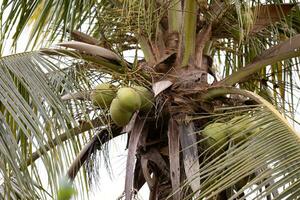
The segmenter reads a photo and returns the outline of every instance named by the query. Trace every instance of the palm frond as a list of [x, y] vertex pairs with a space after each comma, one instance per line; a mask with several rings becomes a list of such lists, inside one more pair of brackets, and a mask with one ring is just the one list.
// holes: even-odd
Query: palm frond
[[129, 140], [128, 154], [126, 168], [125, 188], [125, 200], [129, 200], [132, 199], [133, 195], [133, 190], [134, 178], [133, 173], [134, 175], [135, 156], [135, 153], [137, 149], [139, 140], [142, 135], [146, 132], [147, 134], [147, 128], [145, 125], [145, 120], [141, 118], [139, 117], [141, 116], [134, 116], [132, 119], [134, 124], [131, 133], [130, 142]]
[[168, 129], [169, 150], [170, 160], [170, 173], [174, 175], [172, 176], [171, 177], [171, 182], [173, 190], [174, 195], [173, 196], [174, 199], [176, 200], [180, 199], [180, 193], [181, 192], [175, 191], [179, 189], [180, 183], [180, 160], [179, 156], [180, 152], [179, 133], [176, 121], [174, 119], [170, 119]]
[[174, 1], [169, 1], [168, 14], [168, 21], [169, 25], [168, 25], [170, 33], [171, 32], [179, 32], [181, 27], [182, 21], [182, 10], [181, 1], [179, 0], [172, 0]]
[[[3, 1], [1, 4], [1, 23], [2, 27], [1, 42], [1, 49], [6, 48], [3, 45], [5, 40], [9, 38], [13, 40], [13, 46], [16, 46], [19, 39], [25, 30], [30, 32], [28, 47], [36, 49], [41, 46], [45, 47], [50, 45], [55, 41], [61, 41], [74, 36], [73, 30], [77, 31], [79, 30], [92, 36], [99, 41], [99, 44], [106, 47], [112, 47], [112, 44], [118, 44], [118, 47], [113, 48], [128, 49], [136, 48], [132, 44], [136, 45], [136, 39], [128, 34], [128, 23], [123, 23], [126, 21], [126, 17], [122, 13], [120, 3], [117, 4], [112, 1], [105, 0], [101, 1], [90, 0], [86, 1], [85, 0], [64, 2], [52, 0], [48, 1], [42, 0], [35, 0], [33, 1]], [[102, 23], [102, 26], [97, 26]]]
[[[272, 113], [262, 110], [252, 116], [248, 116], [251, 122], [256, 122], [254, 126], [250, 126], [249, 129], [245, 129], [241, 135], [246, 135], [248, 132], [255, 131], [257, 127], [259, 131], [245, 143], [231, 147], [227, 153], [219, 156], [211, 161], [207, 161], [206, 165], [200, 168], [199, 177], [202, 177], [202, 183], [201, 190], [203, 196], [211, 196], [214, 192], [218, 193], [224, 190], [232, 188], [240, 181], [254, 173], [256, 174], [254, 179], [249, 178], [245, 185], [239, 188], [234, 188], [238, 191], [228, 199], [233, 199], [239, 197], [240, 194], [244, 192], [246, 188], [250, 189], [249, 194], [245, 194], [244, 198], [251, 194], [255, 195], [255, 191], [261, 190], [264, 191], [254, 198], [261, 198], [269, 195], [276, 190], [278, 191], [283, 187], [293, 187], [296, 183], [299, 176], [293, 172], [293, 176], [290, 175], [293, 170], [297, 170], [297, 164], [299, 161], [296, 156], [290, 159], [286, 157], [287, 151], [295, 153], [299, 151], [298, 145], [299, 139], [294, 131], [287, 126], [285, 122], [281, 121]], [[238, 123], [234, 125], [244, 127], [245, 119], [247, 122], [247, 117]], [[267, 186], [273, 181], [275, 183], [270, 187]], [[291, 169], [293, 165], [296, 169]], [[222, 177], [222, 181], [218, 178]], [[235, 137], [231, 141], [232, 143]]]
[[[211, 126], [215, 135], [224, 134], [223, 140], [214, 141], [209, 149], [201, 153], [199, 157], [202, 160], [199, 172], [194, 174], [194, 178], [200, 178], [200, 186], [199, 191], [200, 197], [212, 198], [216, 194], [222, 193], [223, 190], [228, 199], [245, 199], [249, 197], [256, 199], [271, 197], [275, 199], [280, 199], [292, 196], [299, 196], [299, 190], [293, 190], [298, 184], [299, 174], [295, 172], [299, 169], [299, 135], [289, 124], [285, 118], [269, 103], [259, 96], [249, 92], [241, 93], [249, 95], [261, 103], [254, 108], [243, 108], [235, 107], [217, 110], [216, 112], [220, 114], [212, 124], [216, 123], [216, 126]], [[202, 131], [189, 133], [199, 135], [203, 138], [198, 145], [203, 146], [211, 139], [204, 135]], [[292, 152], [293, 156], [287, 156]], [[191, 198], [191, 195], [185, 198]], [[218, 126], [222, 126], [221, 130]]]
[[[197, 188], [201, 187], [200, 186], [200, 179], [198, 178], [190, 178], [198, 171], [200, 166], [199, 161], [197, 161], [198, 157], [199, 157], [197, 147], [195, 144], [197, 144], [197, 138], [195, 134], [188, 134], [195, 131], [194, 124], [190, 123], [187, 125], [180, 124], [179, 127], [180, 140], [182, 149], [183, 163], [186, 175], [191, 188], [193, 192], [197, 192]], [[198, 197], [197, 193], [194, 197]]]
[[[222, 20], [217, 21], [217, 23], [225, 23], [230, 22], [224, 26], [213, 25], [213, 37], [216, 37], [215, 33], [219, 33], [227, 39], [219, 39], [213, 43], [213, 52], [218, 58], [220, 62], [217, 70], [222, 74], [221, 76], [226, 79], [237, 72], [238, 74], [251, 68], [246, 68], [259, 60], [260, 55], [267, 55], [268, 49], [272, 49], [297, 35], [298, 31], [296, 25], [299, 20], [299, 6], [293, 2], [282, 4], [276, 1], [271, 1], [267, 5], [252, 1], [250, 5], [242, 1], [240, 8], [234, 8], [232, 4], [227, 14]], [[293, 103], [296, 98], [295, 91], [297, 87], [297, 78], [292, 78], [298, 75], [297, 65], [298, 55], [283, 58], [275, 57], [279, 59], [260, 65], [266, 65], [252, 75], [244, 79], [240, 77], [238, 79], [238, 87], [259, 93], [267, 88], [270, 92], [274, 105], [280, 109], [284, 109], [288, 113], [294, 113], [296, 110]], [[250, 31], [241, 42], [235, 38], [229, 37], [221, 31], [226, 25], [230, 26], [225, 30], [233, 34], [236, 31], [229, 29], [234, 27], [234, 24], [242, 24], [242, 17], [236, 17], [238, 12], [242, 16], [247, 13], [247, 7], [251, 6], [253, 20], [252, 28], [260, 31]], [[238, 27], [234, 29], [237, 31], [244, 27]], [[296, 52], [297, 47], [292, 53]], [[262, 60], [267, 61], [267, 59]]]
[[[2, 20], [6, 21], [1, 21], [3, 29], [2, 41], [9, 36], [9, 34], [13, 33], [14, 46], [16, 42], [27, 25], [32, 24], [32, 30], [30, 38], [30, 42], [31, 40], [34, 47], [38, 41], [43, 36], [49, 36], [48, 39], [52, 41], [59, 36], [63, 39], [65, 37], [67, 28], [72, 30], [77, 26], [82, 24], [85, 20], [95, 13], [92, 8], [96, 2], [92, 0], [90, 1], [70, 1], [67, 2], [53, 1], [36, 0], [32, 1], [3, 1], [1, 6], [2, 6], [1, 12]], [[7, 15], [6, 19], [2, 18]], [[56, 34], [60, 32], [61, 30], [61, 34]], [[63, 27], [60, 26], [63, 24]]]
[[179, 49], [180, 47], [180, 57], [179, 55], [181, 65], [184, 67], [185, 66], [194, 58], [196, 39], [197, 17], [197, 4], [196, 0], [191, 0], [187, 1], [184, 1], [183, 14], [183, 19], [181, 33], [182, 31], [182, 38], [180, 38]]
[[[0, 153], [3, 159], [1, 167], [1, 172], [2, 176], [5, 180], [1, 187], [12, 197], [21, 192], [27, 195], [29, 199], [35, 199], [47, 195], [49, 189], [43, 189], [45, 182], [40, 181], [38, 165], [43, 165], [47, 170], [52, 193], [56, 190], [58, 178], [63, 174], [81, 148], [81, 143], [86, 141], [91, 136], [87, 135], [81, 137], [78, 135], [103, 125], [107, 128], [109, 125], [106, 121], [105, 113], [102, 113], [103, 119], [89, 122], [90, 118], [87, 106], [83, 103], [75, 100], [64, 102], [60, 98], [63, 94], [76, 91], [90, 90], [92, 86], [101, 76], [95, 80], [87, 78], [86, 73], [80, 68], [76, 68], [76, 64], [68, 67], [67, 63], [59, 62], [41, 55], [39, 52], [30, 52], [1, 58], [0, 63], [0, 72], [1, 76], [0, 80], [1, 134], [1, 140], [2, 146]], [[87, 121], [82, 123], [78, 126], [76, 119]], [[84, 76], [87, 80], [79, 78]], [[65, 67], [60, 69], [60, 65]], [[18, 185], [17, 189], [12, 189]], [[28, 164], [32, 167], [27, 168]], [[75, 112], [77, 116], [73, 116]], [[37, 163], [35, 161], [40, 158]]]

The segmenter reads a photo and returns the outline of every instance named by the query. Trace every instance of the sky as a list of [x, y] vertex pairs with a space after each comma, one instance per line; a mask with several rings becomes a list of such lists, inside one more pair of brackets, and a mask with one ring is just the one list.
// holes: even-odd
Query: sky
[[[100, 182], [94, 187], [90, 193], [91, 200], [95, 200], [104, 199], [111, 200], [116, 199], [121, 196], [124, 188], [125, 178], [125, 170], [127, 151], [125, 151], [126, 141], [127, 140], [125, 136], [119, 136], [110, 143], [110, 157], [112, 165], [113, 176], [111, 179], [107, 171], [102, 163], [101, 167], [99, 171], [100, 177]], [[148, 199], [147, 195], [149, 191], [145, 184], [139, 194], [139, 199], [144, 200]]]

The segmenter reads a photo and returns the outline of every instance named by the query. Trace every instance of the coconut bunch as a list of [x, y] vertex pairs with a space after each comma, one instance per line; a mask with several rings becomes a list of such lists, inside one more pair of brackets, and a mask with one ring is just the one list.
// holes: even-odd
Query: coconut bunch
[[[222, 122], [215, 120], [204, 127], [201, 131], [201, 137], [205, 138], [201, 142], [201, 146], [208, 150], [203, 152], [206, 152], [200, 155], [207, 163], [208, 161], [224, 159], [228, 153], [233, 152], [239, 147], [242, 147], [248, 141], [256, 137], [266, 126], [261, 126], [260, 122], [253, 120], [251, 115], [256, 111], [251, 111], [246, 114], [244, 113], [230, 119], [231, 120], [226, 120], [226, 117], [221, 119]], [[255, 178], [255, 173], [249, 173], [248, 175], [242, 178], [235, 182], [233, 186], [236, 190], [240, 190], [252, 180]], [[253, 159], [253, 164], [255, 161], [255, 157], [248, 157], [249, 160]]]
[[251, 120], [243, 115], [239, 116], [237, 116], [226, 122], [216, 122], [208, 124], [202, 131], [202, 136], [206, 139], [205, 141], [206, 145], [210, 148], [212, 148], [215, 150], [227, 150], [229, 141], [231, 141], [236, 145], [240, 145], [250, 137], [255, 135], [255, 134], [259, 132], [259, 128], [255, 128], [256, 126], [255, 122]]
[[138, 111], [145, 113], [149, 112], [153, 106], [154, 102], [154, 97], [151, 91], [144, 87], [135, 85], [131, 87], [124, 87], [118, 88], [112, 84], [104, 83], [105, 84], [100, 84], [95, 87], [90, 96], [93, 105], [102, 109], [109, 109], [110, 115], [113, 122], [118, 126], [122, 127], [128, 124], [128, 123], [135, 112]]

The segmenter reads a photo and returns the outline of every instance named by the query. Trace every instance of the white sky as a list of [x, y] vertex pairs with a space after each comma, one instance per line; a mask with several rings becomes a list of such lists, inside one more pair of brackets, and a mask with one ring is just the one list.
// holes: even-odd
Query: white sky
[[[90, 193], [90, 197], [94, 200], [98, 199], [108, 199], [106, 200], [117, 199], [122, 193], [124, 188], [125, 174], [125, 170], [127, 151], [125, 151], [126, 142], [126, 138], [124, 136], [120, 136], [110, 143], [110, 156], [112, 164], [113, 172], [113, 178], [111, 179], [107, 173], [106, 169], [105, 169], [104, 165], [101, 166], [100, 171], [100, 181], [96, 188], [93, 188], [94, 191]], [[143, 187], [140, 193], [139, 198], [143, 200], [149, 199], [147, 195], [149, 191], [147, 187]]]

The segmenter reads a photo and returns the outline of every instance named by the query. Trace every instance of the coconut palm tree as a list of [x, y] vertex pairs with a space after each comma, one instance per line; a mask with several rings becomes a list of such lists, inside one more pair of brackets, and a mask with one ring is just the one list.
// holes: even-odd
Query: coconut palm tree
[[[76, 0], [63, 1], [51, 0], [4, 0], [1, 6], [1, 52], [8, 49], [6, 43], [12, 40], [12, 47], [17, 48], [25, 34], [29, 38], [26, 52], [2, 56], [0, 60], [0, 143], [1, 199], [55, 199], [59, 180], [65, 174], [71, 182], [75, 181], [79, 192], [84, 196], [97, 172], [97, 157], [102, 156], [109, 171], [108, 142], [121, 135], [128, 135], [127, 147], [128, 151], [124, 193], [121, 197], [127, 200], [134, 199], [143, 185], [147, 184], [150, 190], [149, 199], [297, 199], [300, 195], [300, 139], [292, 125], [297, 126], [299, 115], [297, 111], [299, 99], [300, 11], [296, 1], [285, 3], [281, 1], [205, 0]], [[136, 99], [150, 103], [147, 110], [142, 109], [141, 104], [130, 111], [129, 118], [124, 118], [124, 113], [129, 112], [121, 105], [120, 88], [133, 89], [138, 96], [129, 101], [128, 94], [122, 102], [131, 106]], [[118, 102], [118, 106], [97, 104], [93, 93], [103, 98], [108, 92], [94, 87], [102, 83], [109, 84], [114, 88], [109, 91]], [[47, 172], [47, 178], [41, 177], [41, 167]], [[125, 59], [129, 51], [134, 58], [130, 61]], [[141, 86], [145, 93], [136, 90]]]

